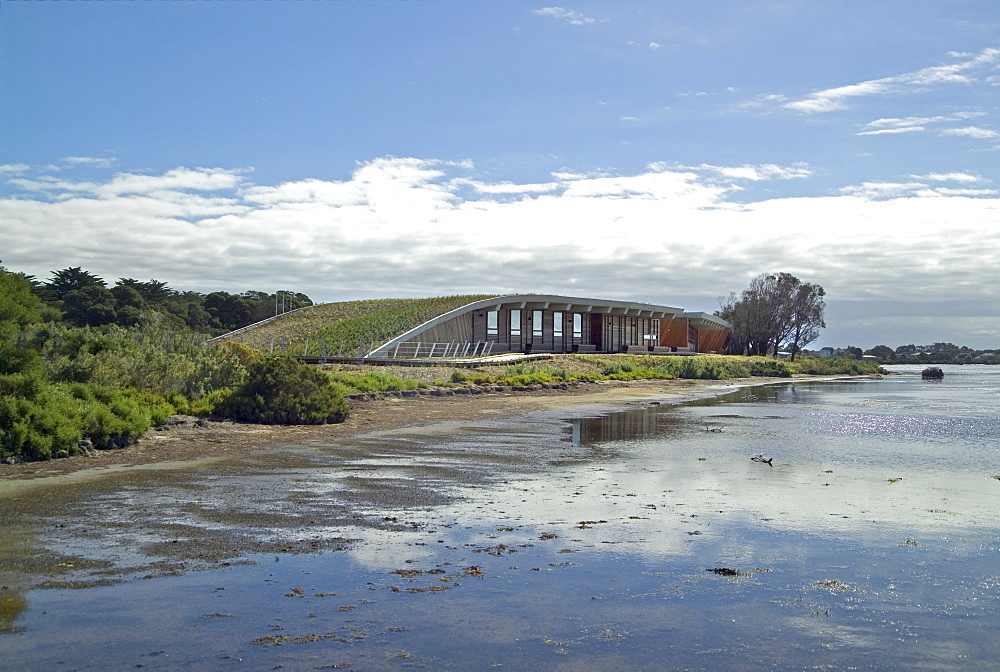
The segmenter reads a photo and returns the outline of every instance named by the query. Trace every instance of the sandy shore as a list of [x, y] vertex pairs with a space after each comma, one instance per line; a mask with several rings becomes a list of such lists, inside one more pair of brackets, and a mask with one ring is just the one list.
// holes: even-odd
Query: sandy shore
[[[564, 389], [515, 390], [446, 396], [387, 397], [376, 400], [352, 400], [349, 418], [342, 424], [313, 426], [271, 426], [212, 421], [195, 424], [193, 420], [167, 427], [152, 429], [134, 445], [122, 450], [97, 451], [91, 456], [78, 456], [56, 460], [0, 466], [0, 483], [60, 476], [93, 470], [105, 472], [110, 468], [201, 460], [254, 453], [326, 438], [341, 439], [400, 427], [454, 420], [467, 420], [484, 417], [507, 418], [542, 410], [605, 410], [636, 403], [677, 403], [694, 398], [718, 394], [745, 386], [789, 382], [789, 378], [749, 378], [725, 380], [672, 380], [608, 381], [570, 384]], [[827, 380], [833, 377], [803, 376], [791, 380]]]

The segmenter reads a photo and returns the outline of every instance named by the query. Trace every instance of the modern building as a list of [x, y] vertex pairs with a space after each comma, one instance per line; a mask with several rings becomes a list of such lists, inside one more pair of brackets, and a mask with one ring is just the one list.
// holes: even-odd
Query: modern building
[[547, 295], [508, 295], [476, 301], [432, 319], [376, 348], [366, 355], [371, 358], [404, 359], [431, 357], [473, 357], [511, 352], [532, 353], [600, 352], [650, 352], [660, 354], [722, 352], [731, 326], [716, 316], [705, 313], [685, 313], [680, 308], [644, 303]]

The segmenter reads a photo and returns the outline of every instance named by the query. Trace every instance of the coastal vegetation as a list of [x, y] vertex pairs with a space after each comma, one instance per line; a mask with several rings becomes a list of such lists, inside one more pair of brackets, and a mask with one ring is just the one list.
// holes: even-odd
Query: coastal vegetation
[[336, 390], [330, 377], [321, 371], [288, 357], [272, 356], [253, 361], [247, 369], [246, 379], [214, 407], [219, 414], [243, 422], [267, 424], [320, 424], [340, 422], [347, 416], [348, 407], [342, 395]]
[[[317, 423], [342, 421], [349, 410], [344, 398], [352, 395], [457, 388], [515, 388], [580, 381], [663, 379], [721, 379], [763, 376], [780, 378], [799, 373], [870, 373], [880, 371], [876, 365], [846, 357], [789, 361], [756, 356], [557, 355], [548, 360], [467, 368], [340, 365], [307, 366], [284, 354], [318, 353], [323, 344], [384, 341], [433, 317], [485, 296], [464, 296], [348, 302], [310, 307], [306, 295], [285, 291], [286, 297], [249, 292], [237, 296], [218, 291], [205, 295], [170, 290], [164, 282], [122, 279], [111, 289], [98, 277], [77, 267], [58, 271], [46, 283], [0, 267], [0, 461], [42, 460], [125, 446], [175, 414], [222, 418], [261, 423]], [[205, 342], [220, 331], [284, 308], [304, 308], [248, 331], [242, 337], [204, 348]], [[279, 323], [286, 332], [269, 332], [270, 325]]]

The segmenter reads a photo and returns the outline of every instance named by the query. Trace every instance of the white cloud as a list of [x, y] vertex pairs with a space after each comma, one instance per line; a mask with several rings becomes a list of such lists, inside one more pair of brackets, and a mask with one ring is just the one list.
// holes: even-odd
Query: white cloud
[[[927, 132], [933, 126], [980, 117], [986, 113], [975, 111], [970, 111], [951, 114], [926, 117], [882, 118], [866, 123], [857, 134], [858, 136]], [[990, 138], [997, 137], [994, 132], [974, 127], [967, 127], [960, 129], [938, 129], [940, 133], [950, 135], [961, 135], [979, 138]]]
[[9, 174], [20, 174], [28, 171], [31, 167], [26, 164], [18, 163], [16, 164], [8, 164], [0, 165], [0, 175]]
[[755, 97], [754, 99], [740, 103], [735, 106], [739, 109], [749, 109], [765, 107], [769, 107], [775, 104], [787, 102], [788, 97], [780, 94], [763, 94]]
[[[931, 186], [923, 182], [867, 182], [860, 185], [845, 187], [840, 190], [841, 194], [864, 198], [870, 200], [881, 200], [899, 198], [910, 198], [914, 197], [927, 198], [939, 196], [988, 197], [994, 196], [999, 192], [989, 189], [958, 188], [939, 186]], [[970, 182], [977, 182], [981, 179], [962, 173], [953, 173], [949, 174], [932, 174], [925, 176], [910, 176], [919, 179], [941, 182], [945, 181]]]
[[108, 182], [98, 188], [98, 193], [103, 196], [117, 195], [129, 193], [137, 194], [176, 190], [216, 191], [237, 188], [242, 181], [243, 170], [232, 170], [196, 168], [177, 168], [158, 176], [154, 176], [126, 173], [118, 173]]
[[858, 132], [857, 135], [861, 136], [872, 135], [891, 135], [909, 133], [923, 132], [927, 130], [927, 127], [916, 125], [911, 125], [907, 126], [901, 126], [893, 128], [888, 128]]
[[910, 176], [917, 179], [936, 181], [950, 181], [968, 183], [982, 182], [984, 178], [966, 173], [954, 172], [949, 173], [933, 173], [921, 176], [915, 175]]
[[755, 165], [747, 164], [740, 166], [716, 166], [708, 164], [702, 164], [696, 167], [690, 167], [689, 169], [709, 172], [728, 178], [738, 180], [758, 181], [776, 179], [792, 179], [809, 177], [814, 173], [806, 164], [796, 164], [792, 166], [780, 166], [773, 164], [759, 164]]
[[954, 196], [983, 197], [996, 196], [1000, 194], [997, 190], [985, 189], [961, 189], [940, 187], [933, 190], [937, 195]]
[[44, 174], [33, 179], [25, 178], [14, 178], [8, 180], [8, 184], [18, 187], [26, 191], [37, 192], [49, 192], [54, 191], [71, 192], [90, 191], [98, 187], [96, 183], [81, 182], [77, 182], [70, 180], [61, 180]]
[[458, 178], [451, 181], [454, 186], [471, 186], [477, 193], [486, 194], [534, 194], [552, 192], [560, 186], [556, 182], [542, 183], [517, 184], [509, 182], [489, 183], [463, 178]]
[[113, 158], [81, 157], [74, 156], [62, 158], [63, 162], [75, 165], [89, 165], [98, 168], [110, 168], [117, 164], [117, 160]]
[[781, 198], [735, 203], [728, 199], [745, 182], [810, 178], [808, 165], [671, 166], [658, 162], [635, 174], [558, 172], [548, 182], [520, 183], [482, 179], [469, 164], [387, 157], [358, 165], [344, 180], [307, 179], [272, 186], [251, 184], [245, 171], [178, 168], [159, 175], [118, 174], [101, 183], [35, 180], [49, 187], [0, 199], [0, 246], [7, 266], [43, 277], [54, 269], [78, 265], [105, 277], [157, 277], [179, 288], [199, 290], [294, 287], [318, 300], [501, 291], [534, 291], [672, 302], [678, 296], [703, 297], [702, 303], [682, 302], [686, 308], [714, 311], [719, 297], [742, 288], [749, 277], [768, 269], [786, 270], [825, 287], [831, 300], [865, 301], [890, 296], [899, 303], [933, 300], [996, 301], [995, 288], [972, 278], [992, 276], [1000, 250], [1000, 235], [995, 224], [999, 200], [994, 190], [970, 188], [978, 179], [966, 172], [938, 172], [897, 182], [868, 182], [827, 197]]
[[588, 17], [577, 11], [560, 7], [546, 7], [541, 9], [533, 10], [534, 14], [548, 17], [565, 21], [572, 25], [582, 25], [595, 23], [595, 19]]
[[905, 183], [883, 182], [866, 182], [860, 185], [849, 186], [840, 189], [840, 193], [872, 200], [903, 197], [911, 195], [916, 191], [925, 189], [927, 185], [919, 182]]
[[990, 67], [1000, 59], [1000, 48], [987, 48], [961, 62], [949, 65], [928, 67], [912, 72], [894, 76], [864, 81], [859, 83], [826, 89], [812, 93], [801, 99], [784, 104], [785, 108], [805, 113], [819, 113], [847, 109], [850, 99], [900, 92], [930, 86], [945, 84], [965, 84], [974, 80], [973, 71]]
[[941, 130], [943, 134], [974, 138], [975, 139], [989, 139], [1000, 138], [1000, 132], [973, 126], [960, 128], [946, 129]]

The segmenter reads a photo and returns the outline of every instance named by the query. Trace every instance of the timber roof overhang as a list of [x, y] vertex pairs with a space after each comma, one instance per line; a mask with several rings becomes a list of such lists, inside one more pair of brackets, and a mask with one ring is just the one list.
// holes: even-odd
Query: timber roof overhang
[[688, 320], [689, 325], [697, 330], [724, 329], [731, 329], [732, 325], [718, 316], [702, 312], [685, 312], [675, 316], [678, 318], [683, 318]]
[[677, 316], [683, 310], [680, 308], [636, 302], [592, 299], [551, 295], [507, 295], [479, 301], [453, 312], [465, 311], [510, 309], [533, 310], [546, 310], [581, 313], [592, 313], [661, 319], [665, 319]]

